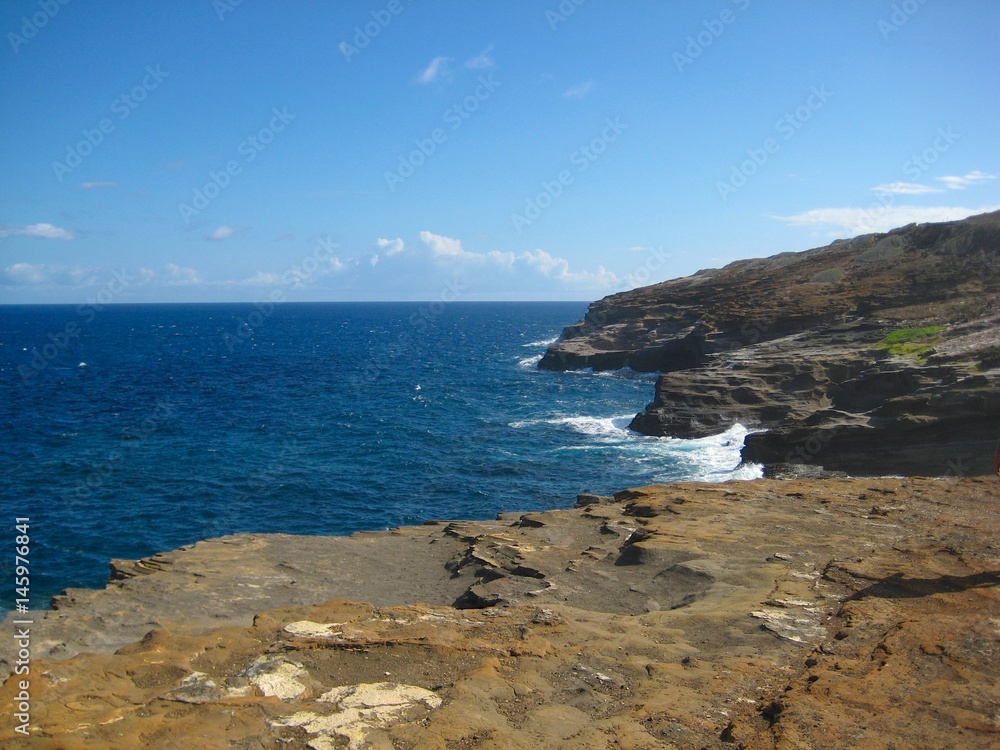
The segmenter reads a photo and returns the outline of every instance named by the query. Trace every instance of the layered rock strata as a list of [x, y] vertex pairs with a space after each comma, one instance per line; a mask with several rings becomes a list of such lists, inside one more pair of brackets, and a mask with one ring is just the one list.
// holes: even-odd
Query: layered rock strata
[[583, 320], [567, 328], [538, 364], [544, 369], [631, 369], [663, 372], [656, 385], [654, 401], [632, 421], [632, 428], [647, 435], [692, 438], [722, 432], [737, 422], [766, 432], [748, 437], [743, 458], [784, 473], [809, 465], [856, 475], [925, 474], [957, 476], [991, 474], [995, 447], [1000, 437], [1000, 211], [956, 222], [907, 226], [888, 233], [867, 235], [808, 251], [745, 261], [595, 301]]

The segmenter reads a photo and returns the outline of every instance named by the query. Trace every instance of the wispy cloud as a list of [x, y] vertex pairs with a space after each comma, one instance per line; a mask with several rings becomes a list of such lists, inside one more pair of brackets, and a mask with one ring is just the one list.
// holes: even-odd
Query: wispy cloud
[[605, 290], [613, 288], [621, 282], [616, 274], [601, 266], [595, 271], [572, 271], [568, 260], [553, 255], [540, 249], [519, 254], [496, 251], [481, 253], [465, 250], [460, 240], [424, 231], [419, 234], [421, 239], [430, 249], [433, 257], [444, 262], [465, 262], [482, 268], [498, 266], [508, 272], [522, 274], [530, 272], [565, 286], [581, 289], [592, 289]]
[[586, 97], [592, 89], [593, 81], [589, 80], [573, 86], [563, 92], [562, 96], [569, 99], [580, 100]]
[[6, 226], [0, 225], [0, 238], [11, 236], [28, 236], [48, 239], [75, 240], [75, 235], [72, 231], [47, 223], [37, 223], [37, 224], [17, 226]]
[[404, 248], [404, 241], [398, 237], [392, 240], [381, 238], [376, 239], [376, 245], [380, 248], [385, 250], [385, 254], [390, 257], [394, 256], [403, 252]]
[[934, 178], [939, 182], [943, 183], [945, 187], [937, 187], [920, 183], [896, 182], [876, 186], [870, 189], [876, 193], [896, 195], [916, 195], [946, 192], [948, 190], [962, 190], [988, 182], [998, 177], [979, 170], [975, 170], [963, 176], [946, 176]]
[[877, 205], [868, 208], [854, 207], [815, 209], [791, 216], [773, 216], [769, 217], [793, 226], [810, 226], [850, 235], [889, 231], [894, 228], [912, 223], [920, 223], [954, 221], [973, 215], [1000, 210], [1000, 206], [984, 206], [977, 208], [953, 207], [883, 206]]
[[897, 182], [874, 186], [871, 190], [878, 193], [897, 195], [915, 195], [945, 192], [943, 189], [917, 183]]
[[93, 189], [109, 187], [117, 187], [118, 183], [114, 181], [91, 181], [79, 183], [79, 187], [82, 189]]
[[491, 68], [495, 66], [495, 62], [492, 57], [491, 54], [495, 46], [492, 42], [481, 52], [477, 55], [465, 61], [464, 65], [466, 68], [479, 70]]
[[188, 267], [182, 267], [169, 262], [166, 266], [166, 273], [162, 280], [165, 285], [172, 286], [185, 286], [200, 285], [204, 283], [200, 275], [195, 269]]
[[34, 264], [21, 262], [10, 265], [0, 271], [0, 277], [5, 286], [37, 286], [41, 285], [64, 286], [87, 286], [96, 282], [96, 275], [95, 270], [77, 265], [70, 266], [62, 265]]
[[963, 176], [949, 176], [936, 178], [945, 184], [948, 189], [957, 190], [961, 190], [993, 180], [998, 178], [994, 175], [977, 170], [975, 170]]
[[230, 238], [235, 234], [242, 231], [246, 231], [249, 227], [235, 227], [227, 225], [220, 225], [209, 234], [205, 238], [212, 241], [223, 241]]
[[424, 85], [432, 83], [448, 73], [449, 57], [440, 56], [433, 59], [416, 77], [416, 82]]
[[614, 287], [619, 281], [618, 276], [601, 265], [596, 272], [574, 272], [570, 270], [569, 262], [563, 258], [556, 257], [541, 249], [537, 249], [533, 252], [525, 252], [520, 257], [531, 267], [550, 279], [579, 288], [589, 288], [604, 289]]
[[441, 259], [460, 260], [478, 262], [492, 262], [509, 268], [513, 265], [515, 258], [514, 253], [494, 251], [479, 253], [465, 250], [462, 246], [460, 240], [432, 233], [428, 231], [421, 231], [420, 238], [431, 250], [433, 257]]

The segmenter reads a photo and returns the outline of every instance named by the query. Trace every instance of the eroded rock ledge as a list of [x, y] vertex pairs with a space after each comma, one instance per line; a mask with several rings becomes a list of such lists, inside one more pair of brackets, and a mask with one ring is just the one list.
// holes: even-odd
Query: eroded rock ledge
[[[35, 614], [31, 740], [23, 742], [6, 724], [0, 732], [3, 747], [59, 748], [212, 747], [279, 748], [699, 748], [988, 747], [1000, 741], [1000, 694], [994, 677], [1000, 670], [1000, 482], [989, 479], [935, 480], [916, 478], [675, 484], [635, 488], [606, 498], [582, 495], [575, 510], [503, 515], [491, 522], [444, 522], [343, 538], [253, 534], [225, 537], [135, 562], [115, 561], [113, 581], [102, 591], [71, 591], [57, 599], [58, 610]], [[11, 706], [17, 680], [9, 679], [0, 690], [0, 700]]]
[[[608, 297], [592, 304], [584, 320], [568, 327], [539, 363], [542, 369], [631, 369], [663, 372], [656, 385], [654, 401], [632, 421], [632, 428], [647, 435], [692, 438], [723, 432], [737, 422], [767, 431], [747, 437], [744, 458], [783, 473], [804, 464], [855, 475], [983, 475], [991, 473], [1000, 424], [1000, 211], [955, 222], [913, 225], [882, 234], [866, 235], [808, 251], [746, 261]], [[922, 329], [929, 334], [891, 348], [886, 336]]]

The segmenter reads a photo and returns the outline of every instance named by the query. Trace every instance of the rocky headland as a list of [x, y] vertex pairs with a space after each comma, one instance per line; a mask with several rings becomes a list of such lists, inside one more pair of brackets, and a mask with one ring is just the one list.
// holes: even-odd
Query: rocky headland
[[737, 422], [762, 431], [747, 437], [743, 459], [765, 465], [770, 473], [800, 473], [810, 467], [857, 476], [902, 475], [966, 476], [992, 474], [994, 451], [1000, 436], [1000, 211], [953, 222], [907, 226], [882, 234], [865, 235], [811, 250], [751, 260], [607, 297], [593, 304], [583, 320], [567, 328], [538, 364], [542, 369], [631, 369], [663, 373], [656, 384], [654, 399], [632, 422], [632, 428], [644, 434], [690, 438], [721, 432]]

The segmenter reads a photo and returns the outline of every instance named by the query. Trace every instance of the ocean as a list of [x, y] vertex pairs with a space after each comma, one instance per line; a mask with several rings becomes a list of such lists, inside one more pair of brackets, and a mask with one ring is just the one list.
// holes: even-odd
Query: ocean
[[30, 518], [30, 600], [35, 609], [66, 587], [103, 587], [111, 558], [137, 558], [234, 531], [332, 535], [446, 518], [483, 519], [504, 511], [571, 507], [578, 492], [607, 493], [649, 482], [756, 477], [760, 467], [737, 467], [745, 430], [738, 426], [723, 435], [697, 440], [643, 437], [626, 430], [631, 417], [652, 399], [655, 375], [629, 372], [543, 372], [536, 365], [547, 345], [586, 311], [586, 303], [338, 303], [0, 306], [0, 472], [0, 510], [9, 553], [0, 556], [0, 606], [10, 610], [14, 601], [15, 518]]

